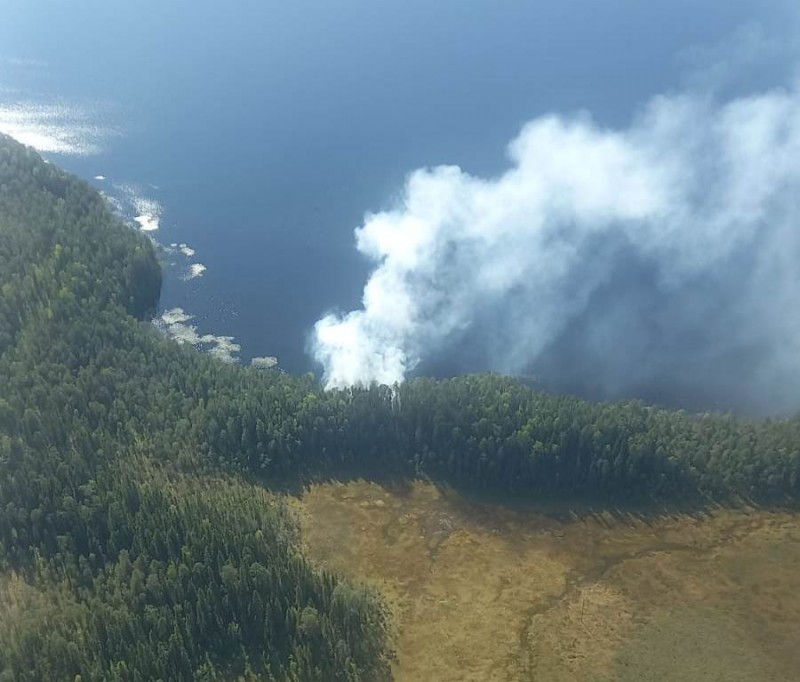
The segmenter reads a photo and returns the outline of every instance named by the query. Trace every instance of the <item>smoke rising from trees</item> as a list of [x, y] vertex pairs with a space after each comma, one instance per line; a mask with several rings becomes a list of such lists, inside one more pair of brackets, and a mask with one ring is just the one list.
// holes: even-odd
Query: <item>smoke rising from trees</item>
[[760, 412], [800, 408], [800, 223], [800, 90], [793, 86], [720, 102], [711, 96], [684, 94], [652, 98], [626, 129], [601, 129], [588, 114], [543, 116], [528, 123], [508, 147], [509, 168], [495, 178], [477, 178], [452, 165], [412, 171], [396, 206], [368, 216], [355, 233], [357, 249], [376, 264], [365, 286], [361, 310], [325, 316], [314, 325], [313, 350], [329, 387], [398, 382], [416, 370], [435, 373], [484, 370], [535, 375], [552, 387], [605, 398], [637, 396], [695, 407], [731, 407]]

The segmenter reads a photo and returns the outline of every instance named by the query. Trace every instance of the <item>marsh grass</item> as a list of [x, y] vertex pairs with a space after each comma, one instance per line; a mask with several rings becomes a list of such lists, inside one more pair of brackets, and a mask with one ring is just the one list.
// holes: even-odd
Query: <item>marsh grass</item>
[[536, 508], [528, 504], [504, 505], [419, 482], [395, 486], [363, 481], [315, 485], [294, 499], [308, 552], [320, 563], [380, 589], [393, 613], [396, 680], [583, 680], [594, 682], [610, 680], [733, 680], [796, 681], [800, 675], [800, 531], [797, 515], [748, 507], [631, 510], [590, 505], [559, 507], [556, 500]]

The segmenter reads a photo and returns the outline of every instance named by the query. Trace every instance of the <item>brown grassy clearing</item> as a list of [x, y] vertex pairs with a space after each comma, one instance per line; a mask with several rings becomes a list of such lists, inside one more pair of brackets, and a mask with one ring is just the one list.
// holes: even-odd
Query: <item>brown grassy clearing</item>
[[361, 481], [314, 486], [293, 502], [301, 520], [307, 550], [319, 563], [381, 590], [393, 614], [397, 681], [539, 680], [558, 681], [659, 680], [689, 682], [700, 680], [796, 682], [800, 675], [800, 522], [790, 513], [755, 510], [717, 510], [703, 514], [665, 514], [648, 518], [603, 512], [555, 516], [469, 501], [419, 481], [399, 491]]

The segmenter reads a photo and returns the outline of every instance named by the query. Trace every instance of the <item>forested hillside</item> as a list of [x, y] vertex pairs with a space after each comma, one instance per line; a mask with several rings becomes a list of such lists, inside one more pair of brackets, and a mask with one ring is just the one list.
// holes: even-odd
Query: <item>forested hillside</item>
[[399, 386], [324, 392], [312, 378], [230, 366], [163, 339], [145, 320], [157, 306], [161, 274], [151, 243], [117, 220], [92, 188], [42, 161], [34, 152], [0, 135], [0, 659], [0, 679], [165, 680], [225, 679], [376, 680], [389, 677], [386, 615], [380, 599], [310, 565], [300, 553], [295, 524], [279, 500], [260, 485], [328, 476], [391, 474], [535, 497], [541, 490], [576, 497], [588, 494], [633, 501], [680, 498], [782, 502], [797, 500], [800, 489], [800, 419], [753, 421], [713, 415], [694, 416], [637, 403], [599, 404], [538, 393], [511, 379], [486, 375], [438, 381], [418, 379]]
[[139, 321], [157, 306], [161, 272], [149, 241], [112, 218], [103, 200], [83, 182], [67, 176], [8, 138], [0, 138], [0, 349], [0, 680], [192, 680], [232, 678], [350, 680], [386, 678], [383, 610], [373, 597], [309, 566], [298, 551], [295, 528], [279, 501], [235, 477], [209, 473], [218, 459], [192, 429], [209, 429], [210, 420], [186, 421], [203, 412], [218, 379], [232, 390], [232, 374], [212, 361], [172, 346]]

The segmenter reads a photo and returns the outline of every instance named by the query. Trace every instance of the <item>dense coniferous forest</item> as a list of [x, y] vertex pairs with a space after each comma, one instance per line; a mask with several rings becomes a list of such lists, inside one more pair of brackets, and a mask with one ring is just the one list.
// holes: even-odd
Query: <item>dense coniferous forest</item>
[[392, 475], [533, 498], [545, 492], [577, 499], [587, 495], [628, 502], [680, 499], [793, 503], [800, 495], [800, 419], [754, 421], [725, 415], [690, 415], [633, 402], [602, 404], [537, 392], [512, 379], [489, 374], [441, 381], [416, 379], [399, 386], [323, 391], [314, 379], [228, 365], [162, 338], [147, 320], [157, 306], [162, 276], [152, 242], [113, 217], [104, 199], [82, 181], [64, 173], [9, 138], [0, 138], [0, 680], [201, 680], [205, 679], [378, 680], [390, 677], [387, 615], [379, 597], [309, 564], [301, 552], [296, 525], [279, 497], [267, 492], [265, 485], [344, 475]]

